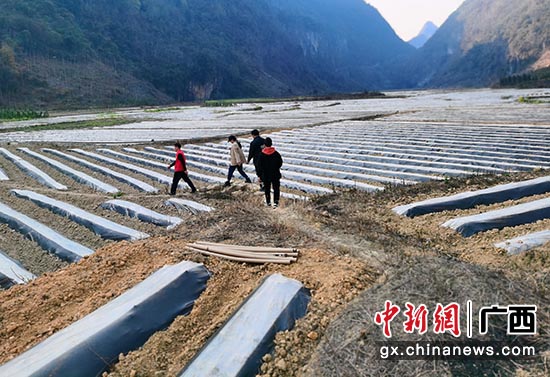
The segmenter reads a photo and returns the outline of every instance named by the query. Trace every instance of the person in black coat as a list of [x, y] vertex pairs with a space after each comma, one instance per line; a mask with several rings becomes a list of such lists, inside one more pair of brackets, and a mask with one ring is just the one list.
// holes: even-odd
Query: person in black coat
[[258, 171], [258, 159], [260, 155], [265, 142], [265, 139], [261, 137], [259, 131], [255, 129], [251, 131], [251, 136], [254, 138], [250, 144], [247, 162], [248, 164], [252, 160], [255, 167], [256, 174], [259, 180], [260, 189], [263, 189], [263, 182], [261, 177]]
[[271, 187], [273, 187], [274, 194], [273, 197], [274, 203], [273, 207], [277, 208], [279, 204], [280, 194], [280, 186], [281, 174], [280, 170], [283, 164], [283, 161], [281, 156], [272, 145], [272, 138], [266, 138], [264, 143], [265, 147], [263, 148], [259, 157], [258, 158], [258, 164], [259, 174], [264, 184], [265, 196], [267, 205], [271, 207]]

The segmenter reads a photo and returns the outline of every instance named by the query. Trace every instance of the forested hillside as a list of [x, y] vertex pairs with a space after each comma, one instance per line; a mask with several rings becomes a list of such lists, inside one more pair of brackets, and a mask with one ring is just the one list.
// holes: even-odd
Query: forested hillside
[[0, 27], [0, 105], [9, 106], [25, 105], [63, 107], [101, 106], [188, 101], [210, 98], [281, 96], [378, 89], [399, 86], [391, 69], [392, 63], [411, 53], [413, 48], [400, 40], [379, 13], [361, 0], [133, 0], [1, 0]]
[[454, 13], [449, 18], [418, 53], [410, 64], [411, 87], [438, 87], [487, 86], [498, 81], [500, 78], [547, 66], [549, 62], [544, 60], [550, 53], [550, 0], [466, 0], [464, 4]]

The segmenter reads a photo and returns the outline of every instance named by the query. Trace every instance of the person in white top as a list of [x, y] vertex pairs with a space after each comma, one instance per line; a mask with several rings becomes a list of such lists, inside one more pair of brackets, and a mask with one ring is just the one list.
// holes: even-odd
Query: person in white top
[[230, 135], [228, 140], [232, 145], [230, 151], [230, 163], [227, 180], [223, 186], [227, 187], [231, 184], [231, 180], [233, 176], [235, 170], [238, 170], [241, 176], [245, 179], [246, 183], [252, 183], [251, 179], [248, 176], [243, 169], [243, 165], [246, 161], [246, 158], [242, 150], [242, 147], [240, 143], [234, 135]]

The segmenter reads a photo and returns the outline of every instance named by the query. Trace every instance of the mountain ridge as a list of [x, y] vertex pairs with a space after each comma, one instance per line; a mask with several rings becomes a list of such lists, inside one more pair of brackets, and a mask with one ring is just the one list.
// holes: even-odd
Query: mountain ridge
[[385, 66], [394, 66], [392, 61], [411, 54], [412, 48], [398, 38], [377, 10], [360, 0], [261, 0], [253, 2], [242, 0], [227, 1], [221, 0], [122, 0], [115, 2], [104, 0], [3, 0], [6, 4], [0, 17], [0, 79], [5, 85], [0, 94], [0, 104], [12, 106], [31, 101], [36, 105], [73, 106], [103, 106], [111, 104], [140, 104], [242, 97], [279, 96], [357, 91], [398, 86]]
[[512, 2], [505, 0], [466, 0], [445, 22], [434, 35], [408, 62], [409, 72], [413, 81], [409, 83], [409, 87], [473, 87], [490, 86], [501, 78], [528, 71], [550, 50], [550, 0], [525, 0]]
[[421, 47], [437, 32], [438, 28], [432, 21], [427, 21], [422, 28], [418, 35], [407, 42], [417, 49]]

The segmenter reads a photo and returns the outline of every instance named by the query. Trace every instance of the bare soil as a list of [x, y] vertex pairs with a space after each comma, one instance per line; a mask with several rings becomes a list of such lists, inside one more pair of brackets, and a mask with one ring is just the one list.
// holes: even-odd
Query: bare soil
[[[199, 195], [179, 194], [216, 208], [214, 212], [194, 216], [163, 205], [166, 194], [149, 195], [125, 189], [122, 199], [130, 200], [160, 212], [184, 218], [184, 223], [171, 232], [98, 208], [99, 204], [111, 197], [79, 185], [68, 193], [46, 189], [13, 168], [5, 167], [14, 180], [0, 183], [5, 189], [24, 186], [80, 207], [120, 223], [150, 233], [152, 238], [134, 243], [103, 241], [88, 230], [24, 200], [0, 192], [0, 200], [44, 222], [68, 237], [99, 250], [75, 265], [66, 266], [5, 226], [0, 226], [0, 235], [6, 242], [8, 254], [20, 258], [26, 267], [41, 276], [30, 284], [0, 292], [0, 363], [5, 362], [123, 293], [164, 265], [190, 260], [204, 263], [213, 275], [190, 315], [177, 318], [167, 329], [152, 336], [142, 348], [121, 357], [108, 374], [115, 376], [173, 376], [186, 364], [267, 274], [278, 272], [303, 282], [312, 291], [312, 301], [307, 315], [292, 330], [277, 335], [274, 355], [266, 355], [261, 370], [263, 376], [301, 376], [316, 370], [312, 358], [332, 323], [347, 324], [348, 302], [371, 297], [373, 286], [404, 290], [401, 295], [419, 294], [413, 286], [395, 288], [391, 276], [406, 264], [409, 276], [419, 276], [422, 271], [416, 258], [426, 258], [426, 265], [439, 266], [444, 259], [462, 263], [466, 271], [474, 271], [482, 282], [498, 273], [507, 281], [522, 281], [526, 296], [537, 300], [547, 295], [550, 282], [550, 246], [545, 246], [511, 258], [495, 248], [492, 243], [550, 226], [548, 221], [480, 234], [468, 239], [440, 226], [445, 219], [513, 204], [509, 203], [406, 219], [391, 212], [394, 205], [546, 175], [544, 171], [497, 176], [480, 176], [427, 183], [404, 187], [389, 187], [383, 192], [372, 194], [354, 191], [343, 191], [302, 202], [283, 201], [281, 208], [274, 210], [263, 206], [261, 194], [251, 185], [235, 185], [228, 189], [202, 185]], [[242, 244], [300, 248], [302, 253], [297, 263], [290, 266], [255, 266], [209, 258], [184, 251], [185, 244], [197, 240]], [[507, 363], [500, 375], [513, 375], [524, 371], [523, 367]], [[447, 287], [442, 281], [434, 291], [425, 293], [428, 301], [443, 300], [436, 295]], [[64, 183], [67, 179], [46, 166], [40, 166]], [[480, 291], [479, 299], [493, 300], [489, 292]], [[477, 281], [463, 280], [464, 291]], [[540, 328], [548, 326], [547, 317], [540, 317]], [[361, 375], [347, 368], [345, 373], [334, 375]], [[545, 332], [541, 344], [550, 344]], [[535, 366], [532, 373], [541, 372], [540, 366]], [[331, 331], [333, 337], [338, 328], [335, 324]], [[445, 374], [449, 369], [433, 369]], [[108, 182], [103, 175], [97, 177]]]

